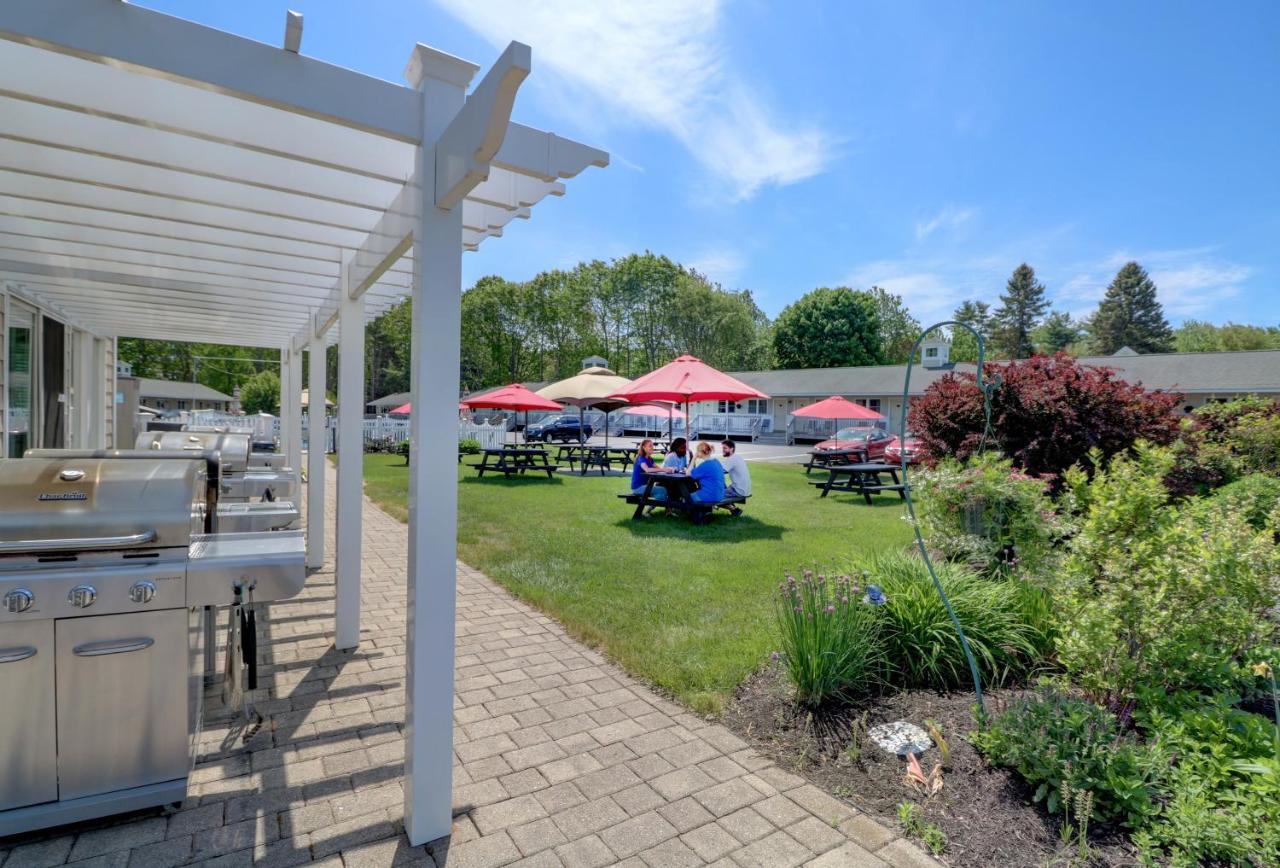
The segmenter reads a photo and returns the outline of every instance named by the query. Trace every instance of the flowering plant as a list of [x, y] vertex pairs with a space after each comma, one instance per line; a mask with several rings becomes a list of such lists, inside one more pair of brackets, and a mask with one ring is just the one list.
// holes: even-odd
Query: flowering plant
[[[776, 616], [782, 643], [782, 653], [774, 658], [783, 662], [795, 687], [798, 701], [807, 706], [815, 707], [830, 699], [847, 699], [870, 692], [879, 681], [884, 662], [875, 607], [863, 602], [863, 589], [858, 580], [847, 575], [829, 577], [805, 569], [799, 578], [790, 574], [779, 584], [775, 602]], [[869, 595], [873, 588], [882, 599], [884, 594], [873, 586], [866, 589]]]

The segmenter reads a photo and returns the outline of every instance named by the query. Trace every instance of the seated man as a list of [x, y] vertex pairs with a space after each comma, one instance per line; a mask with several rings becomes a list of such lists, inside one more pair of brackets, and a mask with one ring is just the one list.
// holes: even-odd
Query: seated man
[[691, 498], [694, 502], [714, 503], [723, 499], [725, 491], [724, 484], [725, 469], [714, 456], [711, 443], [702, 442], [697, 445], [696, 454], [698, 462], [689, 476], [699, 484], [698, 489], [692, 493]]
[[[721, 444], [722, 454], [721, 463], [729, 477], [730, 484], [727, 490], [728, 496], [736, 496], [749, 497], [751, 493], [751, 478], [745, 459], [736, 454], [736, 445], [732, 440], [726, 439]], [[734, 516], [739, 515], [742, 511], [740, 507], [735, 505], [729, 510]]]

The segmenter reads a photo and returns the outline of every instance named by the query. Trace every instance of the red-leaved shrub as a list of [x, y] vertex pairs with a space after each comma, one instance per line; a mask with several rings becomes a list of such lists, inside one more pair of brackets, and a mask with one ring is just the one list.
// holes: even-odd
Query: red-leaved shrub
[[[1097, 448], [1107, 457], [1130, 448], [1138, 439], [1166, 445], [1178, 436], [1180, 394], [1150, 390], [1117, 378], [1113, 369], [1082, 365], [1064, 353], [986, 365], [988, 376], [999, 375], [1004, 382], [993, 394], [990, 448], [996, 448], [1026, 472], [1037, 475], [1056, 475], [1082, 460], [1090, 449]], [[948, 455], [965, 460], [977, 447], [984, 428], [983, 402], [972, 373], [953, 372], [932, 384], [911, 406], [909, 425], [921, 441], [924, 459], [928, 464]]]

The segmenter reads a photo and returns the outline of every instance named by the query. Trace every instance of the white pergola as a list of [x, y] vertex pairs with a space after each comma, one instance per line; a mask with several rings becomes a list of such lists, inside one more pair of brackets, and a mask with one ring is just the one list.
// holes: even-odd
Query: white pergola
[[[407, 295], [415, 299], [412, 332], [412, 454], [409, 499], [405, 823], [411, 843], [421, 843], [450, 833], [456, 531], [456, 463], [461, 257], [547, 197], [564, 194], [563, 180], [609, 160], [603, 151], [509, 121], [516, 92], [530, 70], [530, 47], [512, 42], [471, 91], [478, 66], [421, 44], [412, 49], [403, 87], [300, 55], [301, 17], [290, 13], [278, 48], [113, 0], [4, 0], [0, 5], [0, 282], [89, 334], [279, 347], [282, 359], [282, 439], [292, 467], [301, 465], [301, 358], [310, 352], [310, 412], [322, 419], [326, 392], [324, 350], [335, 338], [339, 346], [336, 647], [349, 650], [359, 643], [364, 323]], [[308, 455], [308, 564], [323, 565], [324, 450]]]

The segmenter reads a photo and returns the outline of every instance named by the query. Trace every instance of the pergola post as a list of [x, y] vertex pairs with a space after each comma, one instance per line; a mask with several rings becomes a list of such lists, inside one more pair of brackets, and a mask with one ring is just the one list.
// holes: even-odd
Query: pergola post
[[288, 413], [282, 420], [282, 424], [287, 425], [285, 440], [287, 445], [286, 462], [299, 482], [301, 478], [301, 419], [302, 359], [300, 351], [291, 349], [287, 354], [288, 380], [286, 394]]
[[324, 511], [326, 428], [326, 347], [323, 338], [314, 336], [309, 344], [308, 398], [309, 433], [308, 444], [307, 538], [306, 565], [311, 568], [321, 568], [324, 563]]
[[344, 265], [340, 282], [339, 317], [339, 335], [336, 560], [336, 624], [335, 647], [339, 650], [355, 649], [359, 644], [361, 593], [363, 449], [363, 436], [365, 333], [363, 296], [352, 299], [346, 278], [347, 270]]
[[285, 463], [288, 464], [288, 441], [289, 429], [288, 416], [290, 404], [289, 397], [289, 351], [287, 347], [280, 350], [279, 365], [279, 411], [277, 415], [278, 433], [278, 452], [285, 457]]
[[419, 44], [409, 67], [423, 100], [423, 133], [417, 156], [417, 177], [420, 183], [419, 214], [413, 234], [413, 299], [411, 352], [411, 403], [407, 636], [405, 828], [411, 844], [418, 845], [450, 834], [452, 824], [452, 763], [456, 566], [457, 490], [456, 460], [460, 349], [462, 208], [440, 209], [435, 205], [436, 143], [465, 101], [465, 89], [477, 70], [474, 65]]

